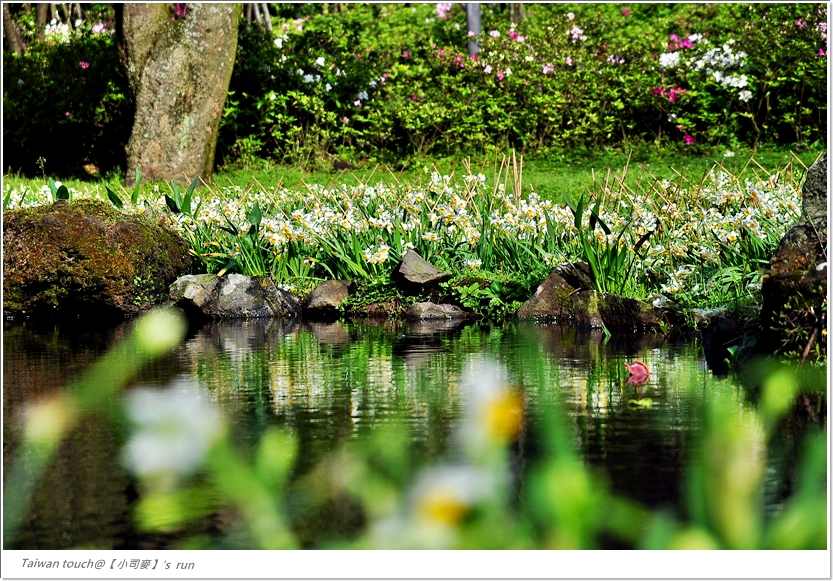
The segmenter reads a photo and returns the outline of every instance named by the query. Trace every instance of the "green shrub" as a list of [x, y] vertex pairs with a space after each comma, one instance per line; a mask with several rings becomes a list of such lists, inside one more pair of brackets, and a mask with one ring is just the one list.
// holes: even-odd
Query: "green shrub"
[[506, 14], [486, 7], [480, 53], [473, 59], [466, 54], [466, 22], [463, 7], [455, 6], [441, 19], [433, 5], [400, 6], [396, 5], [351, 6], [336, 14], [310, 14], [285, 24], [276, 35], [242, 29], [239, 52], [219, 145], [225, 162], [263, 157], [292, 162], [309, 162], [337, 155], [351, 159], [371, 157], [392, 162], [414, 154], [434, 155], [515, 150], [541, 155], [565, 149], [589, 152], [604, 147], [652, 143], [697, 151], [704, 147], [824, 141], [826, 133], [826, 31], [823, 5], [640, 5], [625, 7], [613, 5], [527, 5], [528, 19], [510, 31]]
[[[47, 34], [45, 42], [31, 41], [24, 56], [4, 51], [3, 139], [5, 168], [19, 169], [30, 175], [47, 172], [53, 175], [80, 172], [81, 166], [91, 163], [99, 167], [102, 172], [125, 165], [124, 146], [128, 140], [132, 124], [134, 107], [128, 95], [127, 81], [120, 63], [113, 37], [106, 32], [62, 34], [56, 27], [54, 34]], [[38, 158], [45, 160], [40, 168]]]

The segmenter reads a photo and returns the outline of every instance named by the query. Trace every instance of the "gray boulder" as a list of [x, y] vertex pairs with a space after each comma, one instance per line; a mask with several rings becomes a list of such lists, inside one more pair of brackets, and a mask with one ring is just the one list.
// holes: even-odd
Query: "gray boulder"
[[599, 328], [603, 326], [609, 330], [630, 331], [638, 331], [659, 328], [665, 317], [662, 311], [643, 301], [623, 297], [610, 293], [600, 293], [590, 290], [576, 292], [571, 298], [572, 308], [576, 326], [580, 327]]
[[171, 300], [193, 318], [216, 319], [294, 318], [299, 316], [301, 311], [301, 302], [299, 298], [277, 287], [269, 277], [250, 277], [237, 274], [231, 274], [224, 277], [213, 275], [189, 275], [179, 278], [171, 285], [169, 295]]
[[442, 319], [453, 319], [464, 318], [468, 315], [457, 306], [446, 304], [437, 304], [430, 302], [422, 302], [413, 304], [407, 308], [403, 316], [407, 319], [429, 320]]
[[785, 235], [770, 262], [770, 273], [762, 282], [763, 303], [760, 317], [762, 330], [758, 348], [766, 352], [778, 349], [788, 352], [810, 353], [814, 344], [820, 348], [820, 354], [826, 354], [826, 342], [821, 336], [826, 327], [827, 265], [827, 162], [825, 153], [809, 169], [802, 190], [802, 217]]
[[356, 284], [348, 280], [329, 280], [323, 282], [316, 286], [310, 294], [305, 303], [304, 312], [305, 317], [310, 318], [331, 318], [339, 315], [338, 308], [342, 303], [355, 289]]
[[400, 263], [391, 275], [391, 279], [406, 291], [413, 292], [419, 292], [433, 287], [442, 282], [449, 280], [453, 276], [448, 273], [444, 273], [425, 260], [417, 253], [412, 250], [408, 250], [403, 257]]
[[578, 291], [590, 289], [593, 283], [593, 276], [589, 265], [583, 262], [571, 264], [565, 264], [555, 268], [539, 286], [533, 296], [528, 299], [516, 312], [516, 316], [521, 319], [539, 318], [557, 321], [564, 321], [573, 319], [572, 306], [572, 296]]

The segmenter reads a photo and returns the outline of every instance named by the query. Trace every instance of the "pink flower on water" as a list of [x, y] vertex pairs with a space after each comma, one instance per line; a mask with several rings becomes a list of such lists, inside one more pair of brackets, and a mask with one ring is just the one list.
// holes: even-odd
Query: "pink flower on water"
[[631, 12], [626, 8], [622, 8], [621, 12], [624, 16], [628, 17], [631, 16]]
[[685, 144], [688, 145], [693, 145], [695, 142], [694, 138], [689, 134], [685, 132], [683, 140]]
[[549, 63], [542, 66], [542, 73], [545, 74], [553, 73], [554, 71], [554, 65], [553, 65]]
[[88, 62], [84, 61], [82, 61], [81, 60], [80, 65], [82, 69], [86, 69], [90, 66]]
[[649, 369], [644, 363], [638, 360], [634, 360], [631, 364], [624, 363], [629, 373], [629, 377], [626, 383], [632, 384], [637, 387], [646, 383], [649, 377]]

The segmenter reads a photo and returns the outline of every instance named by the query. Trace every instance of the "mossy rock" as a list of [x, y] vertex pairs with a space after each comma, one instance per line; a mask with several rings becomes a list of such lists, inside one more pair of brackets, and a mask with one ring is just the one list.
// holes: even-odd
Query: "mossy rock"
[[4, 316], [41, 316], [86, 314], [105, 315], [133, 315], [165, 299], [169, 285], [190, 266], [190, 258], [186, 244], [176, 233], [147, 217], [123, 215], [107, 203], [89, 200], [77, 200], [38, 207], [5, 211], [3, 232], [4, 248]]

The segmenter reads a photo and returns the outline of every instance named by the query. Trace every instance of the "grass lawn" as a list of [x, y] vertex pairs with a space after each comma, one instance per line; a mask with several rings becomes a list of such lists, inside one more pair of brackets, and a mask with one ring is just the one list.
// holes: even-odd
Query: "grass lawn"
[[[794, 170], [804, 171], [796, 160], [809, 167], [819, 155], [819, 151], [792, 152], [788, 150], [760, 151], [737, 151], [733, 157], [718, 155], [660, 155], [642, 152], [632, 153], [629, 164], [626, 154], [612, 153], [589, 159], [569, 159], [561, 156], [548, 159], [516, 160], [521, 169], [516, 176], [511, 157], [507, 157], [501, 171], [501, 159], [494, 156], [468, 160], [464, 158], [449, 158], [433, 160], [421, 159], [411, 161], [405, 169], [396, 170], [380, 164], [372, 164], [342, 171], [308, 171], [296, 166], [279, 166], [264, 162], [257, 168], [220, 170], [214, 176], [215, 184], [222, 186], [232, 184], [244, 187], [258, 183], [271, 192], [280, 184], [291, 190], [303, 191], [306, 184], [319, 184], [329, 186], [360, 181], [413, 183], [425, 179], [424, 167], [458, 177], [466, 174], [465, 164], [469, 160], [472, 172], [484, 174], [491, 184], [500, 171], [500, 181], [505, 182], [508, 191], [514, 191], [515, 177], [521, 177], [525, 195], [533, 187], [542, 198], [562, 203], [561, 191], [577, 197], [596, 181], [603, 183], [607, 175], [620, 175], [628, 165], [628, 183], [633, 187], [638, 180], [651, 178], [678, 180], [681, 175], [693, 182], [698, 182], [715, 163], [721, 163], [734, 174], [749, 163], [748, 171], [777, 171], [793, 160]], [[61, 179], [62, 183], [79, 191], [96, 192], [106, 200], [105, 185], [118, 192], [124, 188], [123, 176], [112, 174], [105, 177], [95, 175], [85, 179]], [[38, 189], [46, 183], [44, 178], [29, 179], [7, 173], [4, 177], [5, 187]], [[153, 184], [143, 182], [142, 190], [150, 194]], [[169, 187], [163, 186], [162, 191], [167, 192]]]

